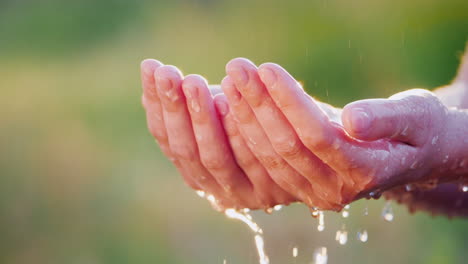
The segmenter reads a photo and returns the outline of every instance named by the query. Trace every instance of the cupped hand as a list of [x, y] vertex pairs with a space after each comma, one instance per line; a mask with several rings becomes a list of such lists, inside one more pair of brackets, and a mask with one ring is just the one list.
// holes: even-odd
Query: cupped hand
[[[247, 147], [240, 136], [236, 136], [236, 128], [231, 124], [229, 139], [236, 149], [231, 149], [213, 102], [213, 97], [208, 87], [206, 80], [197, 75], [184, 76], [175, 66], [166, 66], [155, 60], [148, 59], [141, 63], [141, 75], [143, 90], [142, 103], [146, 111], [148, 128], [164, 153], [175, 165], [187, 184], [195, 190], [203, 191], [217, 209], [233, 208], [237, 209], [246, 208], [254, 209], [269, 208], [277, 204], [287, 204], [296, 200], [293, 196], [286, 192], [272, 180]], [[229, 120], [224, 125], [229, 127]]]
[[444, 162], [449, 163], [451, 150], [446, 147], [450, 137], [447, 133], [447, 129], [450, 125], [450, 111], [430, 92], [420, 89], [412, 90], [397, 94], [388, 99], [374, 99], [354, 102], [344, 107], [341, 117], [343, 125], [336, 120], [341, 111], [318, 102], [306, 94], [299, 83], [281, 67], [275, 64], [267, 63], [257, 68], [253, 63], [245, 59], [234, 59], [226, 66], [227, 76], [221, 84], [228, 101], [222, 95], [216, 98], [216, 105], [229, 106], [236, 122], [238, 129], [251, 151], [264, 167], [275, 182], [290, 193], [296, 194], [298, 199], [309, 205], [323, 209], [338, 210], [344, 205], [352, 201], [368, 195], [377, 196], [382, 191], [407, 183], [424, 181], [436, 176], [433, 172], [435, 168], [442, 169]]

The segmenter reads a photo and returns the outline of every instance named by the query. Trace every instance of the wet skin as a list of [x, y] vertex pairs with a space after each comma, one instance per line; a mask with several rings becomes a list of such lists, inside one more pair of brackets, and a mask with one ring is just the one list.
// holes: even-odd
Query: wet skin
[[223, 92], [213, 96], [202, 76], [194, 75], [184, 76], [175, 66], [166, 66], [155, 60], [144, 60], [141, 65], [143, 92], [142, 102], [146, 111], [149, 130], [156, 139], [165, 155], [170, 158], [191, 188], [204, 191], [216, 197], [218, 208], [269, 208], [275, 205], [299, 201], [311, 206], [326, 210], [340, 210], [343, 206], [372, 192], [376, 193], [410, 183], [419, 183], [434, 179], [446, 182], [458, 180], [468, 175], [468, 139], [468, 114], [460, 110], [447, 108], [436, 95], [426, 90], [416, 89], [397, 94], [387, 99], [372, 99], [353, 102], [340, 109], [319, 102], [307, 95], [294, 78], [278, 65], [269, 63], [258, 66], [246, 59], [240, 58], [229, 62], [226, 67], [227, 76], [223, 80], [221, 85]]

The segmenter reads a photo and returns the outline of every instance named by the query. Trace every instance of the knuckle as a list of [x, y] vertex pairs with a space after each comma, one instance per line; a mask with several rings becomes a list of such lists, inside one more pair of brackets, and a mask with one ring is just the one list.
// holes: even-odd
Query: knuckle
[[247, 156], [241, 155], [237, 156], [236, 157], [236, 161], [238, 165], [242, 168], [249, 168], [255, 165], [258, 161], [254, 157], [250, 155]]
[[281, 158], [274, 156], [267, 155], [259, 157], [260, 162], [264, 165], [265, 168], [270, 169], [276, 170], [279, 169], [283, 169], [287, 166], [285, 162]]
[[198, 155], [197, 151], [193, 148], [181, 145], [171, 145], [171, 151], [176, 159], [181, 160], [187, 162], [193, 162], [197, 160], [198, 159]]
[[317, 151], [321, 151], [325, 150], [329, 148], [331, 144], [330, 138], [322, 134], [316, 134], [314, 135], [304, 135], [302, 139], [302, 141], [307, 148], [311, 150]]
[[204, 154], [206, 155], [201, 155], [201, 162], [204, 167], [209, 170], [220, 170], [226, 167], [227, 159], [225, 156], [226, 155], [208, 155]]
[[300, 142], [296, 139], [291, 139], [279, 138], [277, 139], [276, 139], [272, 142], [275, 149], [277, 153], [284, 157], [288, 158], [292, 158], [298, 156], [298, 153], [299, 155], [301, 151]]

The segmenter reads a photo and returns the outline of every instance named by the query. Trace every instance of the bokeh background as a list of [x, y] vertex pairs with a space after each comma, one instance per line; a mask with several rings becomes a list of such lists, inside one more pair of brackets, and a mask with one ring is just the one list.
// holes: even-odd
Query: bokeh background
[[[140, 99], [139, 64], [142, 59], [152, 57], [180, 67], [185, 72], [205, 75], [212, 84], [223, 79], [225, 62], [237, 56], [247, 57], [258, 63], [270, 61], [280, 63], [305, 85], [308, 91], [323, 101], [341, 106], [353, 100], [372, 97], [386, 97], [398, 91], [414, 87], [432, 88], [449, 83], [454, 75], [468, 36], [468, 0], [389, 0], [227, 1], [205, 0], [187, 1], [65, 0], [0, 0], [0, 263], [10, 264], [49, 263], [91, 264], [110, 263], [223, 263], [258, 263], [252, 235], [243, 223], [226, 219], [186, 187], [169, 162], [165, 159], [147, 131]], [[350, 218], [344, 219], [333, 213], [326, 213], [326, 231], [316, 232], [316, 222], [303, 205], [294, 205], [272, 215], [256, 212], [254, 216], [265, 231], [266, 247], [272, 263], [311, 263], [314, 248], [327, 246], [330, 263], [465, 263], [468, 258], [468, 221], [439, 217], [433, 218], [423, 213], [409, 214], [405, 208], [394, 204], [395, 220], [389, 224], [380, 217], [383, 201], [360, 201], [352, 205]], [[344, 223], [349, 230], [349, 241], [344, 247], [334, 241], [336, 230]], [[369, 242], [363, 243], [356, 240], [356, 230], [366, 228], [369, 232]], [[296, 245], [299, 249], [298, 259], [292, 259], [291, 250]], [[364, 206], [369, 206], [369, 216], [362, 215]]]

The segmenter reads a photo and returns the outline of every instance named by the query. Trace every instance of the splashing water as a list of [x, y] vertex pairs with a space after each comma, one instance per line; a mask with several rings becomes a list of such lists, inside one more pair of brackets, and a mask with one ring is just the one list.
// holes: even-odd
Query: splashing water
[[368, 234], [367, 230], [363, 229], [357, 232], [357, 237], [359, 241], [363, 242], [367, 242], [368, 238]]
[[394, 217], [393, 210], [390, 200], [389, 202], [388, 200], [383, 208], [382, 212], [382, 216], [385, 221], [389, 222], [393, 221]]
[[259, 258], [259, 264], [270, 264], [269, 259], [265, 252], [264, 247], [264, 240], [262, 235], [263, 233], [262, 229], [253, 221], [251, 216], [248, 214], [243, 212], [239, 212], [234, 209], [227, 209], [224, 213], [228, 218], [240, 220], [241, 221], [248, 225], [251, 230], [255, 233], [255, 243], [257, 250], [257, 251]]
[[321, 248], [317, 248], [314, 253], [314, 264], [327, 264], [328, 260], [327, 249], [326, 247], [319, 247]]

